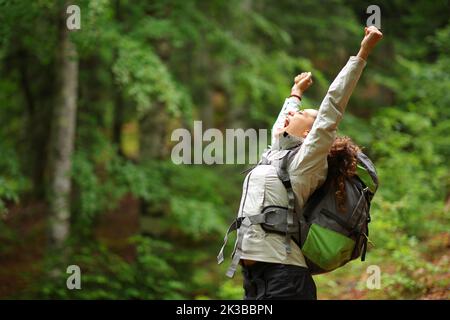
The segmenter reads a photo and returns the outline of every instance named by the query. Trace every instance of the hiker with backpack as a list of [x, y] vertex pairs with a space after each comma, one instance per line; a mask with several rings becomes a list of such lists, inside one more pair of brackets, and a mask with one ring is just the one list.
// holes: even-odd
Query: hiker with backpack
[[359, 79], [369, 54], [383, 34], [375, 27], [365, 27], [365, 34], [358, 54], [351, 57], [331, 85], [318, 111], [312, 109], [300, 110], [302, 96], [312, 83], [311, 73], [302, 73], [296, 77], [290, 95], [286, 100], [273, 127], [271, 148], [264, 152], [260, 163], [247, 174], [243, 184], [243, 191], [237, 218], [228, 229], [223, 246], [218, 255], [218, 262], [222, 263], [224, 249], [230, 232], [237, 230], [237, 237], [227, 275], [232, 278], [238, 265], [242, 266], [245, 294], [244, 299], [316, 299], [316, 287], [311, 275], [331, 271], [360, 256], [364, 258], [367, 245], [370, 202], [378, 183], [373, 164], [349, 138], [336, 138], [336, 129], [342, 117], [349, 99]]

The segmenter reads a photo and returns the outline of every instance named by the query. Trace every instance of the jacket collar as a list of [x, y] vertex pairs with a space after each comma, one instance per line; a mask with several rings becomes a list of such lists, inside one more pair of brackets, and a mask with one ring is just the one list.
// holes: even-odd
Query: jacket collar
[[304, 139], [300, 137], [298, 137], [291, 135], [286, 132], [284, 132], [279, 135], [275, 141], [274, 146], [273, 144], [272, 149], [277, 150], [281, 150], [290, 149], [303, 143]]

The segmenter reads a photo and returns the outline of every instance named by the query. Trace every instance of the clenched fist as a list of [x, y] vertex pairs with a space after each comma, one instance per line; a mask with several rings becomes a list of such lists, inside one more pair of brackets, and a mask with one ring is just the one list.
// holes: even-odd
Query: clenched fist
[[310, 87], [313, 82], [311, 72], [305, 72], [300, 74], [295, 77], [294, 82], [295, 82], [291, 90], [291, 94], [294, 94], [300, 96]]
[[375, 45], [382, 39], [383, 35], [375, 26], [365, 27], [365, 35], [361, 43], [361, 47], [357, 55], [359, 57], [365, 60], [367, 60], [368, 57]]
[[375, 26], [365, 27], [365, 35], [361, 43], [361, 47], [366, 49], [367, 50], [372, 50], [373, 48], [376, 44], [378, 42], [382, 39], [383, 35]]

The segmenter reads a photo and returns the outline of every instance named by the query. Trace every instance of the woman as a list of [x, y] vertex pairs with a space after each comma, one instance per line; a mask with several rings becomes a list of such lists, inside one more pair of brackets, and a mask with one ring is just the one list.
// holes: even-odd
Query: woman
[[[297, 207], [302, 208], [311, 194], [326, 180], [328, 169], [327, 156], [331, 162], [346, 158], [351, 159], [357, 148], [347, 139], [337, 140], [330, 154], [330, 150], [335, 140], [336, 130], [351, 95], [366, 64], [367, 58], [375, 45], [383, 36], [375, 26], [365, 28], [365, 35], [361, 43], [361, 48], [356, 56], [352, 56], [331, 85], [318, 111], [310, 109], [299, 110], [302, 95], [312, 83], [311, 73], [303, 73], [295, 78], [290, 97], [286, 100], [272, 130], [272, 146], [264, 155], [265, 159], [273, 164], [282, 159], [292, 147], [301, 145], [300, 149], [289, 161], [287, 167]], [[293, 240], [276, 233], [265, 232], [260, 224], [252, 224], [247, 217], [259, 214], [269, 206], [286, 207], [289, 200], [285, 187], [278, 176], [276, 166], [259, 164], [245, 177], [243, 191], [238, 216], [240, 223], [233, 226], [238, 232], [232, 263], [227, 273], [232, 278], [238, 264], [241, 264], [244, 278], [245, 299], [316, 299], [316, 287], [307, 267], [303, 254]], [[351, 165], [341, 172], [332, 172], [337, 182], [345, 175], [351, 175], [354, 169]], [[223, 260], [221, 251], [219, 261]]]

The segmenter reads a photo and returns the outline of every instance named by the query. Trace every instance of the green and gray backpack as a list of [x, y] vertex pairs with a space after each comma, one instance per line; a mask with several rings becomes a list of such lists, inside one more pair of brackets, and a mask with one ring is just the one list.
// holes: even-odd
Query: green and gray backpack
[[312, 274], [326, 273], [344, 265], [350, 261], [361, 257], [361, 261], [365, 261], [369, 231], [368, 225], [371, 220], [370, 211], [370, 204], [378, 186], [378, 179], [374, 165], [365, 154], [359, 151], [358, 156], [357, 175], [345, 180], [346, 200], [346, 207], [344, 211], [338, 210], [336, 198], [337, 186], [328, 179], [308, 200], [299, 217], [300, 223], [299, 238], [302, 251]]
[[[243, 224], [245, 228], [253, 224], [260, 224], [265, 231], [283, 234], [286, 238], [286, 251], [290, 253], [290, 241], [291, 237], [301, 249], [311, 273], [318, 274], [332, 271], [359, 257], [364, 261], [367, 249], [370, 217], [370, 207], [371, 201], [378, 187], [378, 179], [375, 168], [371, 160], [360, 151], [357, 155], [357, 173], [354, 177], [345, 180], [346, 198], [345, 212], [339, 211], [336, 199], [336, 185], [328, 180], [310, 196], [303, 209], [298, 208], [287, 169], [287, 163], [301, 147], [297, 146], [291, 149], [278, 164], [277, 169], [278, 176], [287, 190], [289, 202], [287, 208], [271, 206], [264, 208], [262, 213], [253, 216], [237, 218], [231, 225], [225, 237], [225, 242], [217, 258], [220, 264], [223, 260], [223, 250], [230, 231], [238, 230], [237, 248], [242, 241], [243, 232], [239, 232]], [[238, 258], [235, 249], [232, 265], [226, 274], [232, 277], [235, 271]], [[264, 156], [260, 164], [271, 164]], [[246, 224], [242, 223], [245, 218], [249, 220]]]

